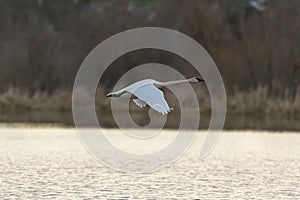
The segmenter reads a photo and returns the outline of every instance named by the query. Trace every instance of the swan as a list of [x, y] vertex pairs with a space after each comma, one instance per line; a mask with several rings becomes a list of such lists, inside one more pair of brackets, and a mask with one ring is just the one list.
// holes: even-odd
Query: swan
[[161, 82], [151, 79], [147, 79], [139, 81], [128, 86], [120, 90], [113, 92], [107, 94], [106, 97], [119, 97], [123, 98], [132, 99], [135, 104], [139, 107], [142, 108], [148, 105], [153, 109], [163, 115], [167, 114], [172, 110], [169, 106], [164, 97], [164, 95], [162, 91], [157, 88], [182, 83], [196, 83], [204, 81], [203, 79], [196, 77], [194, 77], [189, 79], [171, 81], [165, 82]]

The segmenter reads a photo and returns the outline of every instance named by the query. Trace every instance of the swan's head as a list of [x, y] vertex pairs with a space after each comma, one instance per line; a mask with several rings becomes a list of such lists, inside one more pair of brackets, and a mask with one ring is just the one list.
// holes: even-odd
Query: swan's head
[[190, 82], [194, 83], [203, 82], [204, 80], [204, 79], [197, 77], [192, 77], [194, 78], [190, 78], [189, 81]]

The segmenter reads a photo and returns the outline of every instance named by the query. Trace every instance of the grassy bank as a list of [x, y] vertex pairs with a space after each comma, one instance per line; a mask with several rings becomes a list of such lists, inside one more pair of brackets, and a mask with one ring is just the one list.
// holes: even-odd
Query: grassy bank
[[[287, 96], [281, 97], [268, 97], [266, 88], [262, 87], [258, 87], [257, 89], [249, 92], [237, 92], [227, 96], [227, 116], [225, 128], [232, 129], [261, 129], [284, 130], [300, 130], [300, 126], [296, 122], [300, 120], [300, 91], [293, 102]], [[73, 125], [71, 91], [58, 90], [50, 94], [45, 92], [38, 91], [31, 95], [24, 91], [17, 89], [10, 89], [0, 95], [0, 122], [43, 123], [55, 123], [69, 125]], [[100, 123], [107, 127], [114, 127], [115, 125], [110, 108], [110, 100], [106, 98], [102, 89], [97, 91], [96, 108]], [[205, 128], [208, 126], [210, 114], [210, 106], [208, 94], [199, 98], [201, 109], [201, 119], [200, 128]], [[144, 112], [148, 109], [142, 110], [133, 105], [129, 107], [134, 119], [139, 124], [144, 125], [148, 123], [148, 112]], [[180, 114], [179, 109], [175, 109], [169, 116], [166, 127], [171, 128], [176, 128]], [[190, 109], [188, 107], [184, 109]]]

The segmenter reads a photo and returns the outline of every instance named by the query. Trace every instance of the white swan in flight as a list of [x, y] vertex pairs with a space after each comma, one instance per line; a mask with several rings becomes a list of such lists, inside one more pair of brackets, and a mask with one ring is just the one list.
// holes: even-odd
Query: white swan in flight
[[167, 103], [164, 97], [164, 95], [162, 91], [158, 89], [158, 87], [167, 86], [182, 83], [195, 83], [205, 81], [202, 79], [197, 77], [193, 77], [193, 78], [181, 80], [165, 82], [161, 82], [151, 79], [147, 79], [139, 81], [118, 91], [113, 92], [106, 95], [108, 97], [120, 97], [132, 99], [135, 104], [141, 108], [145, 107], [148, 104], [151, 108], [164, 115], [169, 113], [172, 110]]

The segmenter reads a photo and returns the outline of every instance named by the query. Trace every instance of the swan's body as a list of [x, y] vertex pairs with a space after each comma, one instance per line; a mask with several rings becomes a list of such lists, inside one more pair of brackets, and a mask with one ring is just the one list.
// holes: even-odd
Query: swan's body
[[145, 107], [147, 104], [152, 108], [158, 112], [164, 115], [169, 113], [171, 110], [168, 104], [164, 98], [164, 95], [162, 91], [157, 88], [158, 87], [163, 86], [167, 86], [182, 83], [189, 83], [187, 82], [195, 83], [200, 82], [205, 80], [196, 77], [192, 78], [183, 80], [172, 81], [166, 82], [161, 82], [151, 79], [147, 79], [139, 81], [118, 91], [107, 94], [107, 97], [120, 97], [133, 99], [134, 103], [141, 108]]

